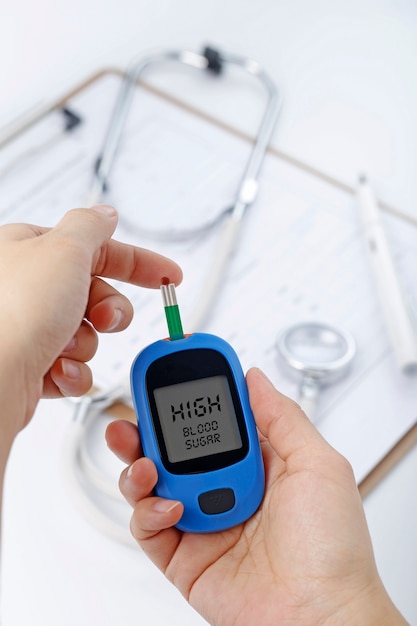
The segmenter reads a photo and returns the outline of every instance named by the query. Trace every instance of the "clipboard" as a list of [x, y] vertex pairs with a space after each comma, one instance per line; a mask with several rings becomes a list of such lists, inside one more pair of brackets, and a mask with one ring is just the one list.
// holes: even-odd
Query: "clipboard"
[[[303, 210], [299, 205], [307, 202], [316, 194], [320, 197], [321, 189], [326, 188], [326, 203], [333, 198], [342, 197], [343, 210], [351, 209], [354, 203], [355, 189], [344, 183], [285, 153], [271, 147], [267, 153], [271, 163], [279, 163], [278, 172], [284, 171], [283, 176], [288, 176], [287, 185], [282, 197], [289, 197], [293, 188], [297, 185], [303, 186], [303, 193], [299, 203], [293, 201], [292, 208], [299, 211], [302, 218]], [[406, 427], [398, 430], [397, 436], [392, 438], [388, 446], [386, 444], [383, 453], [371, 467], [361, 474], [358, 484], [361, 495], [365, 497], [417, 442], [417, 413], [415, 410]], [[71, 106], [78, 98], [110, 77], [120, 81], [124, 74], [116, 69], [104, 69], [73, 89], [54, 104], [46, 106], [35, 114], [31, 114], [26, 120], [20, 120], [18, 125], [8, 130], [0, 142], [0, 150], [17, 140], [22, 140], [34, 125], [45, 119], [55, 111], [64, 107]], [[166, 104], [181, 112], [182, 117], [189, 116], [197, 125], [201, 122], [205, 128], [210, 128], [218, 134], [236, 139], [241, 144], [250, 144], [254, 138], [239, 131], [152, 86], [140, 82], [141, 88], [153, 98]], [[407, 216], [402, 215], [398, 209], [384, 203], [379, 203], [387, 218], [401, 223], [401, 228], [411, 228], [417, 242], [417, 221]], [[111, 408], [111, 415], [117, 417], [134, 421], [133, 411], [127, 406], [118, 403]], [[329, 413], [337, 410], [338, 399], [332, 398], [327, 409]], [[338, 391], [342, 398], [351, 392], [341, 386]], [[273, 168], [267, 169], [266, 178], [271, 177]], [[266, 359], [267, 366], [271, 364], [272, 360], [269, 355]], [[273, 380], [280, 389], [279, 380]], [[252, 269], [248, 275], [253, 278]], [[246, 237], [246, 244], [251, 238]], [[385, 352], [385, 358], [390, 359]], [[292, 386], [290, 392], [296, 389]]]

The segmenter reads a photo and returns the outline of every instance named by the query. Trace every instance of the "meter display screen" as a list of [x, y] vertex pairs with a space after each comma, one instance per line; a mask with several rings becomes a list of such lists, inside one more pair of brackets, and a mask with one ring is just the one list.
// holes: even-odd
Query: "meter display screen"
[[157, 388], [153, 390], [160, 425], [164, 440], [168, 459], [170, 463], [176, 463], [202, 457], [241, 449], [242, 443], [237, 418], [228, 381], [226, 375], [218, 375]]
[[175, 474], [188, 474], [213, 471], [233, 464], [243, 459], [249, 451], [249, 444], [246, 423], [233, 372], [225, 357], [218, 351], [206, 348], [197, 348], [189, 350], [183, 350], [158, 358], [149, 365], [146, 376], [147, 395], [154, 430], [163, 464], [168, 471]]

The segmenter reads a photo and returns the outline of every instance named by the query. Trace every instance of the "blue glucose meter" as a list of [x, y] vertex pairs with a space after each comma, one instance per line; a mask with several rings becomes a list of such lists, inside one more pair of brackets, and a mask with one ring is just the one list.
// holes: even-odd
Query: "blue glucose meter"
[[184, 336], [181, 328], [172, 330], [167, 309], [173, 307], [176, 321], [180, 324], [173, 285], [162, 285], [171, 291], [166, 309], [170, 338], [153, 343], [140, 352], [133, 364], [131, 374], [132, 395], [144, 454], [153, 460], [159, 473], [155, 492], [158, 496], [181, 501], [184, 505], [184, 513], [177, 526], [180, 530], [197, 533], [220, 531], [236, 525], [248, 519], [258, 508], [264, 494], [264, 470], [255, 421], [250, 407], [245, 379], [238, 357], [230, 345], [218, 336], [200, 333]]

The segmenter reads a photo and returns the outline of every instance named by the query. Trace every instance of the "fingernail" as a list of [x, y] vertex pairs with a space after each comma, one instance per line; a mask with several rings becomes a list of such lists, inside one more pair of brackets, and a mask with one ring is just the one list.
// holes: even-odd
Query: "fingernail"
[[128, 479], [132, 476], [133, 472], [133, 465], [135, 464], [131, 464], [128, 468], [126, 474], [126, 479]]
[[109, 217], [115, 217], [117, 214], [116, 210], [110, 205], [95, 205], [90, 208]]
[[62, 362], [62, 370], [65, 377], [72, 379], [78, 379], [80, 376], [80, 368], [74, 361], [67, 359], [62, 359], [61, 364]]
[[164, 514], [171, 512], [173, 510], [181, 504], [179, 501], [168, 500], [164, 499], [158, 499], [153, 506], [153, 510], [156, 512]]
[[122, 310], [118, 308], [117, 307], [114, 311], [113, 317], [107, 329], [109, 331], [116, 329], [120, 324], [123, 318], [124, 314]]

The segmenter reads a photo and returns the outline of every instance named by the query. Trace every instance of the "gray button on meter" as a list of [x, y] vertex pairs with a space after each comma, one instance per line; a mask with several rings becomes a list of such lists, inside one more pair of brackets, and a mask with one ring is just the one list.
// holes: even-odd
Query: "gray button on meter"
[[213, 515], [223, 513], [233, 508], [235, 504], [235, 495], [233, 489], [229, 488], [221, 488], [205, 492], [199, 495], [198, 499], [201, 510], [206, 514]]

